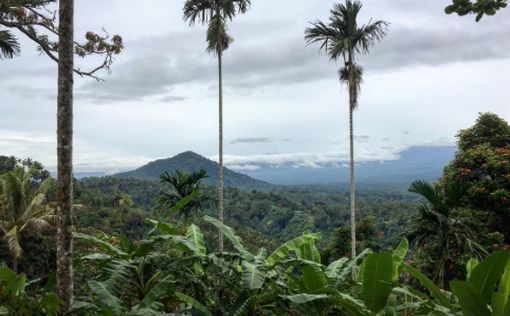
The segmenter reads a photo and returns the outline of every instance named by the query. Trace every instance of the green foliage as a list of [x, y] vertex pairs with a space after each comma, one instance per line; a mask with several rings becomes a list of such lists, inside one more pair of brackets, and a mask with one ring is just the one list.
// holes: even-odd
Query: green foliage
[[445, 13], [448, 14], [457, 13], [460, 17], [469, 14], [476, 14], [476, 21], [479, 22], [484, 15], [493, 16], [499, 10], [507, 7], [507, 0], [478, 0], [474, 1], [468, 0], [453, 0], [453, 3], [445, 8]]

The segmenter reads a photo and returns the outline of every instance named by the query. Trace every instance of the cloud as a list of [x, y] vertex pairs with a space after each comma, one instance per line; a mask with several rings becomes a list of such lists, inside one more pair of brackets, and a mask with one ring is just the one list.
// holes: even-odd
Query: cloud
[[230, 142], [230, 144], [244, 144], [263, 143], [269, 143], [273, 142], [273, 139], [265, 137], [248, 137], [246, 138], [241, 138], [235, 139]]

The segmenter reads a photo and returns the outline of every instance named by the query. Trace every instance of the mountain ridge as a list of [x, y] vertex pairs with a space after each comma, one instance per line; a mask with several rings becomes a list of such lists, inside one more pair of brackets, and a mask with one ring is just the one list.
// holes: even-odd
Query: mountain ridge
[[[113, 177], [128, 178], [134, 178], [144, 180], [154, 180], [159, 179], [160, 175], [165, 172], [170, 172], [179, 169], [188, 172], [194, 172], [204, 168], [209, 177], [203, 180], [204, 185], [217, 185], [219, 176], [219, 168], [217, 163], [192, 151], [186, 151], [169, 158], [160, 159], [150, 162], [145, 165], [134, 170], [113, 175]], [[253, 189], [264, 190], [273, 188], [275, 185], [251, 177], [224, 167], [225, 187], [234, 187], [244, 189]]]

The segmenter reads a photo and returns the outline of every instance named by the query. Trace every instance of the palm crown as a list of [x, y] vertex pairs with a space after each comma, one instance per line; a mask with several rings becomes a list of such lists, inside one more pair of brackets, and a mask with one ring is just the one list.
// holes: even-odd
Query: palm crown
[[48, 191], [54, 183], [53, 178], [48, 178], [41, 183], [36, 189], [34, 185], [33, 174], [31, 171], [25, 171], [23, 167], [19, 167], [14, 170], [4, 175], [0, 179], [0, 229], [3, 233], [5, 237], [10, 251], [14, 260], [14, 267], [22, 255], [21, 236], [26, 229], [30, 229], [34, 231], [39, 231], [50, 226], [56, 220], [55, 209], [48, 204], [46, 199]]
[[306, 28], [305, 33], [305, 39], [308, 44], [320, 43], [320, 50], [325, 50], [332, 60], [343, 59], [345, 66], [339, 72], [340, 80], [348, 84], [350, 91], [353, 95], [353, 104], [350, 105], [354, 109], [357, 105], [357, 97], [362, 79], [362, 68], [356, 64], [355, 55], [368, 53], [371, 46], [377, 41], [381, 40], [386, 34], [388, 23], [380, 20], [374, 22], [370, 21], [366, 24], [358, 26], [357, 17], [362, 7], [361, 2], [348, 0], [343, 4], [335, 4], [330, 13], [329, 23], [324, 23], [320, 21], [313, 22], [311, 27]]
[[189, 21], [190, 25], [199, 24], [208, 24], [207, 37], [207, 51], [213, 53], [220, 54], [227, 49], [232, 41], [232, 38], [227, 34], [226, 22], [231, 20], [239, 13], [246, 13], [251, 4], [251, 0], [189, 0], [184, 3], [183, 15], [185, 20]]

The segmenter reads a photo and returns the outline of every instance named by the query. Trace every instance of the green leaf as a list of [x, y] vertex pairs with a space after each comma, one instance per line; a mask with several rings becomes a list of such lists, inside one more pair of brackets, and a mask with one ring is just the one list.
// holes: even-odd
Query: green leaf
[[480, 292], [487, 302], [489, 301], [495, 288], [496, 284], [501, 277], [504, 272], [507, 263], [508, 257], [508, 252], [501, 251], [492, 254], [484, 260], [477, 265], [473, 270], [468, 281], [471, 284]]
[[468, 282], [455, 280], [450, 282], [450, 286], [454, 295], [459, 299], [459, 303], [463, 311], [464, 315], [471, 316], [490, 316], [491, 314], [490, 310], [488, 309], [487, 304], [479, 291], [475, 287], [474, 285]]
[[402, 266], [404, 270], [410, 274], [419, 281], [422, 286], [428, 290], [431, 296], [435, 298], [440, 305], [445, 307], [451, 310], [455, 310], [453, 306], [450, 304], [448, 299], [434, 283], [426, 276], [416, 269], [410, 266], [403, 262]]
[[195, 309], [201, 312], [205, 315], [208, 316], [212, 316], [212, 313], [202, 304], [198, 301], [192, 297], [187, 295], [180, 292], [174, 292], [174, 296], [180, 300], [180, 301], [185, 303], [189, 305]]
[[344, 257], [344, 258], [339, 259], [329, 264], [325, 271], [326, 275], [330, 278], [337, 278], [341, 270], [349, 260], [349, 259]]
[[309, 240], [311, 241], [307, 243], [303, 243], [299, 248], [299, 250], [297, 253], [297, 257], [301, 259], [318, 263], [321, 263], [321, 258], [320, 253], [318, 249], [315, 244], [315, 240]]
[[200, 228], [193, 224], [188, 227], [188, 229], [186, 237], [189, 241], [195, 245], [195, 247], [200, 255], [206, 255], [206, 249], [204, 239], [204, 237], [200, 229]]
[[293, 252], [297, 254], [300, 252], [300, 247], [304, 244], [308, 243], [312, 241], [313, 242], [321, 237], [319, 234], [311, 234], [309, 233], [295, 238], [291, 240], [286, 242], [276, 249], [266, 260], [266, 265], [273, 266], [280, 261], [280, 260], [289, 256], [289, 254]]
[[445, 8], [445, 13], [449, 15], [450, 14], [454, 13], [456, 9], [456, 6], [454, 5], [450, 5]]
[[[510, 315], [510, 259], [507, 262], [505, 271], [503, 275], [500, 280], [498, 290], [496, 293], [494, 293], [491, 299], [491, 303], [493, 310], [494, 316], [501, 316]], [[505, 314], [505, 306], [507, 310]]]
[[260, 289], [263, 285], [265, 280], [265, 276], [259, 269], [258, 265], [244, 260], [242, 263], [243, 269], [243, 286], [248, 289], [252, 290], [255, 289]]
[[467, 278], [468, 281], [470, 277], [473, 270], [479, 263], [479, 261], [478, 260], [474, 258], [470, 258], [466, 264]]
[[155, 231], [153, 230], [158, 230], [162, 233], [166, 235], [178, 235], [179, 233], [178, 229], [177, 229], [170, 224], [165, 222], [152, 220], [147, 218], [144, 222], [147, 224], [151, 224], [155, 227], [154, 228], [149, 234], [150, 236]]
[[314, 266], [308, 265], [304, 265], [302, 268], [302, 276], [300, 280], [307, 290], [308, 292], [312, 293], [324, 288], [327, 284], [327, 278], [325, 274], [318, 268]]
[[199, 196], [200, 192], [199, 190], [194, 190], [192, 193], [179, 200], [175, 205], [168, 210], [165, 214], [166, 217], [170, 217], [173, 214], [178, 212], [183, 208], [185, 207], [195, 199]]
[[326, 294], [294, 294], [296, 295], [291, 295], [285, 296], [283, 297], [294, 303], [298, 304], [302, 304], [318, 300], [328, 299], [330, 296]]
[[216, 219], [209, 216], [204, 216], [204, 220], [212, 224], [218, 228], [223, 234], [226, 238], [230, 240], [234, 247], [246, 260], [250, 261], [254, 261], [254, 257], [250, 252], [246, 250], [242, 243], [242, 239], [236, 235], [232, 228], [227, 226], [220, 221]]
[[403, 261], [406, 256], [409, 249], [409, 243], [407, 239], [403, 238], [395, 250], [394, 250], [392, 254], [393, 262], [393, 267], [392, 278], [393, 282], [397, 282], [398, 281], [399, 271], [401, 265]]
[[92, 292], [99, 300], [102, 304], [113, 312], [118, 313], [122, 312], [125, 309], [122, 307], [123, 301], [108, 291], [107, 287], [101, 282], [99, 282], [92, 280], [87, 283]]
[[382, 253], [369, 255], [364, 261], [362, 296], [366, 306], [375, 313], [377, 313], [383, 309], [386, 305], [388, 298], [391, 293], [393, 286], [392, 282], [393, 270], [393, 263], [392, 254], [386, 252]]
[[122, 257], [124, 258], [129, 257], [129, 255], [111, 244], [95, 237], [79, 233], [73, 233], [73, 237], [79, 239], [94, 243], [104, 250], [106, 252], [111, 255]]
[[170, 288], [172, 284], [171, 283], [172, 279], [171, 276], [167, 276], [160, 281], [147, 293], [143, 299], [138, 305], [135, 309], [143, 309], [148, 307], [161, 297], [166, 294], [168, 294]]

